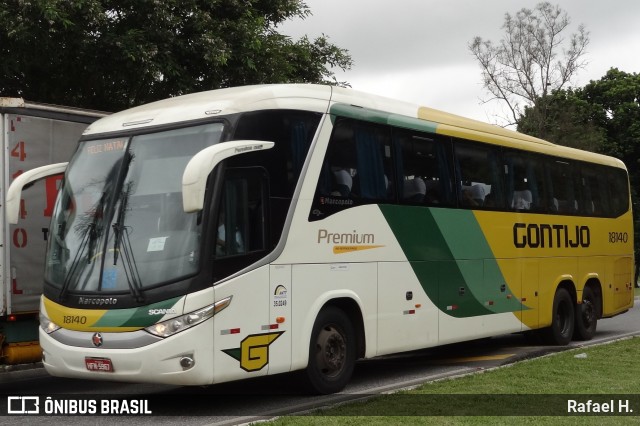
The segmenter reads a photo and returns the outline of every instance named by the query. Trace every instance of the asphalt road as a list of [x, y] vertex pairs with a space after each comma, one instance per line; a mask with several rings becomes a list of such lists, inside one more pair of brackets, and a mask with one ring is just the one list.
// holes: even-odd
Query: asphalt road
[[[574, 342], [568, 347], [537, 346], [529, 342], [521, 335], [511, 335], [369, 360], [357, 363], [353, 378], [345, 390], [338, 394], [326, 396], [307, 396], [300, 388], [296, 373], [205, 387], [182, 387], [141, 384], [128, 384], [53, 378], [37, 365], [0, 370], [0, 397], [38, 395], [43, 399], [49, 396], [55, 401], [63, 395], [87, 401], [95, 398], [96, 409], [100, 410], [101, 399], [127, 396], [130, 401], [141, 400], [140, 409], [148, 400], [156, 415], [127, 416], [126, 421], [132, 425], [170, 424], [193, 425], [234, 425], [359, 399], [382, 393], [415, 386], [425, 382], [458, 375], [468, 374], [570, 348], [591, 345], [640, 334], [640, 303], [636, 302], [636, 307], [624, 315], [599, 321], [596, 337], [588, 342]], [[110, 416], [5, 416], [0, 415], [0, 424], [61, 425], [110, 425], [125, 418]], [[9, 401], [0, 401], [0, 405], [5, 411]]]

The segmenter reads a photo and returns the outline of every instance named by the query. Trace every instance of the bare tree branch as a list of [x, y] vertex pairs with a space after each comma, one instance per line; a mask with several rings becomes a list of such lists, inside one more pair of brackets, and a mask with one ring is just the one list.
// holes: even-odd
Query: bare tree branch
[[524, 111], [524, 107], [536, 105], [537, 100], [567, 86], [579, 71], [587, 64], [582, 58], [589, 41], [589, 34], [583, 25], [579, 26], [577, 32], [565, 37], [571, 22], [566, 12], [548, 2], [542, 2], [537, 4], [533, 10], [525, 8], [512, 15], [506, 12], [503, 27], [504, 37], [498, 44], [476, 36], [468, 46], [481, 68], [484, 89], [492, 95], [492, 100], [505, 104], [509, 112], [509, 117], [502, 117], [502, 121], [508, 125], [517, 123]]

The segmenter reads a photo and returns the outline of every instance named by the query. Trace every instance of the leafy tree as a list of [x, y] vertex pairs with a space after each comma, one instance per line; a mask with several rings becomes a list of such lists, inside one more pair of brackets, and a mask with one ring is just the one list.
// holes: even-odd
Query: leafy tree
[[[582, 98], [597, 108], [597, 116], [607, 133], [606, 142], [600, 147], [600, 152], [620, 158], [628, 168], [634, 209], [636, 266], [640, 266], [640, 216], [640, 73], [627, 73], [612, 67], [604, 77], [597, 81], [592, 81], [583, 88]], [[636, 284], [637, 280], [638, 269], [636, 269]]]
[[619, 158], [625, 163], [629, 170], [634, 183], [640, 185], [640, 168], [638, 162], [640, 158], [640, 73], [627, 73], [612, 67], [600, 80], [592, 81], [583, 88], [562, 90], [558, 90], [547, 96], [537, 99], [534, 106], [526, 108], [523, 115], [518, 119], [518, 131], [546, 139], [559, 144], [590, 150]]
[[607, 132], [607, 139], [600, 149], [600, 152], [617, 157], [623, 160], [630, 169], [638, 170], [638, 159], [640, 159], [640, 73], [627, 73], [612, 67], [600, 80], [592, 81], [583, 88], [580, 95], [584, 101], [594, 106], [594, 119], [599, 121], [600, 126], [604, 127]]
[[582, 98], [596, 107], [598, 119], [607, 132], [606, 142], [600, 147], [600, 152], [619, 158], [625, 163], [629, 172], [629, 179], [631, 183], [631, 192], [634, 208], [636, 260], [640, 255], [640, 116], [640, 73], [627, 73], [612, 67], [599, 81], [592, 81], [583, 88]]
[[[560, 90], [537, 100], [534, 106], [526, 108], [518, 123], [518, 131], [544, 138], [556, 143], [590, 150], [619, 158], [625, 163], [629, 172], [634, 210], [636, 258], [640, 258], [640, 91], [640, 73], [627, 73], [612, 67], [600, 80], [592, 81], [583, 88], [572, 90]], [[543, 120], [541, 112], [543, 108], [547, 112]]]
[[525, 106], [523, 114], [518, 118], [517, 127], [518, 131], [562, 145], [595, 152], [599, 152], [605, 144], [607, 139], [606, 130], [598, 116], [598, 108], [583, 99], [581, 90], [566, 89], [568, 90], [558, 90], [545, 97], [537, 99], [533, 106]]
[[296, 42], [276, 31], [277, 25], [290, 18], [308, 16], [311, 12], [302, 0], [4, 0], [0, 5], [0, 92], [4, 96], [22, 96], [30, 100], [114, 111], [159, 99], [191, 92], [247, 84], [294, 82], [337, 82], [332, 69], [349, 69], [352, 63], [348, 52], [330, 43], [325, 35], [312, 40], [304, 38]]
[[[507, 12], [503, 23], [504, 38], [497, 43], [477, 37], [469, 44], [469, 49], [478, 61], [482, 70], [484, 88], [491, 94], [492, 98], [486, 101], [497, 100], [506, 105], [509, 114], [504, 119], [507, 125], [516, 124], [525, 106], [532, 106], [536, 101], [549, 95], [555, 90], [562, 90], [585, 64], [582, 57], [589, 42], [588, 33], [582, 25], [566, 41], [565, 34], [570, 24], [569, 16], [558, 6], [554, 6], [547, 2], [540, 2], [532, 9], [523, 8], [513, 16]], [[538, 109], [544, 118], [546, 111], [543, 107]]]

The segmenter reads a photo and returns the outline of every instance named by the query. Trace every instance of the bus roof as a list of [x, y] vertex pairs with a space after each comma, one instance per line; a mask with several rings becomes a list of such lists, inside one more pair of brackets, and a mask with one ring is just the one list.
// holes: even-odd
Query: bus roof
[[183, 95], [147, 104], [116, 113], [101, 119], [90, 125], [83, 134], [87, 136], [151, 127], [162, 126], [249, 111], [271, 109], [298, 109], [323, 113], [336, 111], [335, 106], [345, 106], [340, 111], [350, 111], [350, 115], [371, 121], [400, 123], [408, 127], [428, 129], [440, 134], [475, 140], [570, 158], [601, 163], [622, 168], [626, 168], [620, 160], [602, 155], [558, 145], [508, 129], [426, 107], [395, 100], [350, 89], [324, 85], [302, 84], [277, 84], [234, 87]]
[[96, 122], [85, 131], [84, 135], [100, 134], [147, 127], [152, 127], [227, 115], [235, 113], [256, 110], [285, 108], [290, 109], [300, 109], [321, 112], [326, 112], [328, 103], [331, 97], [331, 86], [298, 84], [287, 84], [283, 85], [262, 85], [228, 88], [183, 95], [150, 103], [119, 112]]

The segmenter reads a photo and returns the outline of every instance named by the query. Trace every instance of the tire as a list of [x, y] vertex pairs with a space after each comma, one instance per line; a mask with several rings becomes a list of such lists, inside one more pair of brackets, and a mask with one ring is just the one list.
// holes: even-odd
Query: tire
[[598, 310], [599, 301], [593, 290], [589, 287], [583, 288], [582, 303], [576, 306], [575, 313], [575, 319], [574, 340], [591, 340], [595, 334], [597, 326]]
[[344, 388], [350, 379], [354, 369], [356, 356], [356, 349], [354, 328], [347, 315], [341, 310], [333, 306], [329, 306], [321, 311], [315, 321], [312, 332], [309, 349], [309, 359], [306, 371], [306, 376], [309, 387], [313, 393], [326, 394], [338, 392]]
[[545, 339], [547, 344], [563, 346], [566, 345], [572, 340], [574, 329], [575, 311], [572, 299], [567, 290], [563, 288], [558, 288], [554, 298], [552, 316], [552, 323], [550, 327], [545, 330]]

